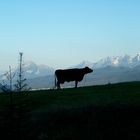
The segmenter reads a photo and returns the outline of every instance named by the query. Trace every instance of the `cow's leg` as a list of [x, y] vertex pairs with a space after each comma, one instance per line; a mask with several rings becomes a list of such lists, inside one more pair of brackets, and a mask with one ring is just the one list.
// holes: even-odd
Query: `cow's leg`
[[60, 89], [60, 83], [61, 82], [57, 81], [57, 88]]
[[78, 82], [79, 81], [75, 81], [75, 88], [77, 88]]

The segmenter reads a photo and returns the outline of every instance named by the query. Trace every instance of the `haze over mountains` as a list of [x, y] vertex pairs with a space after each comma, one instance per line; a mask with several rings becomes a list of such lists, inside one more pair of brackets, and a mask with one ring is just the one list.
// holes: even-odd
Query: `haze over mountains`
[[[112, 83], [122, 82], [129, 81], [140, 81], [140, 53], [139, 53], [133, 57], [129, 55], [122, 56], [108, 57], [104, 59], [99, 60], [98, 62], [94, 62], [84, 61], [77, 65], [70, 68], [82, 68], [86, 66], [87, 66], [93, 69], [94, 70], [93, 73], [86, 75], [83, 81], [79, 83], [80, 86], [93, 85], [103, 84]], [[38, 65], [34, 62], [26, 62], [24, 66], [24, 72], [25, 76], [28, 80], [27, 81], [29, 85], [33, 88], [53, 88], [54, 86], [54, 73], [55, 69], [50, 67], [46, 65]], [[71, 83], [67, 83], [63, 85], [64, 87], [69, 86], [67, 87], [74, 86], [74, 84], [72, 81]], [[1, 77], [0, 76], [1, 80], [3, 79], [2, 75]]]

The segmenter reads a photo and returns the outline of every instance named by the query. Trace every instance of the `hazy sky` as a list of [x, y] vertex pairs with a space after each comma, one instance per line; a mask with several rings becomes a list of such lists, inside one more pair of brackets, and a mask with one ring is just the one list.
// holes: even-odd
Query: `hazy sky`
[[6, 69], [10, 65], [14, 66], [18, 64], [18, 54], [21, 50], [24, 54], [24, 60], [27, 61], [31, 60], [39, 64], [45, 64], [56, 68], [61, 67], [65, 67], [69, 66], [74, 65], [84, 60], [95, 62], [98, 60], [107, 56], [115, 56], [127, 54], [133, 55], [140, 52], [140, 0], [0, 0], [0, 69]]

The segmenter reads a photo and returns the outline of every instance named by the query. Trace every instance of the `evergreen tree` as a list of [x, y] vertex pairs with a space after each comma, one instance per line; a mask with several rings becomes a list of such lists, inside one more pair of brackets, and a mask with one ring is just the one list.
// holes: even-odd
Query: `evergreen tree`
[[23, 68], [23, 60], [22, 56], [23, 58], [23, 53], [21, 52], [19, 53], [20, 57], [19, 62], [19, 67], [18, 80], [17, 80], [15, 85], [16, 91], [20, 92], [23, 91], [27, 91], [31, 89], [29, 88], [27, 83], [26, 82], [27, 79], [25, 78]]

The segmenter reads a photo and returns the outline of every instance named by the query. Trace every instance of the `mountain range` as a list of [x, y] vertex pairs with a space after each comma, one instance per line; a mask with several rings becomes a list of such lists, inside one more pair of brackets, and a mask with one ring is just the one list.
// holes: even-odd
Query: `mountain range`
[[138, 65], [140, 65], [140, 53], [137, 54], [137, 55], [133, 57], [129, 55], [121, 56], [107, 57], [98, 61], [94, 63], [86, 61], [84, 61], [78, 65], [76, 66], [81, 67], [88, 65], [90, 67], [99, 68], [103, 68], [107, 66], [120, 67], [124, 67], [133, 68], [137, 66]]
[[[83, 81], [79, 83], [80, 86], [95, 85], [102, 84], [113, 83], [129, 81], [140, 81], [140, 53], [139, 53], [133, 57], [129, 55], [121, 56], [117, 56], [104, 58], [96, 62], [83, 61], [73, 67], [69, 67], [72, 68], [82, 68], [86, 66], [87, 66], [93, 69], [93, 73], [89, 74], [85, 76]], [[23, 67], [23, 71], [25, 75], [26, 78], [28, 79], [27, 82], [32, 88], [53, 88], [54, 86], [54, 73], [55, 69], [46, 65], [38, 65], [34, 62], [29, 61], [31, 62], [26, 62]], [[72, 83], [66, 83], [62, 86], [67, 87], [65, 86], [69, 87], [74, 86], [74, 82], [70, 82]], [[15, 69], [13, 73], [17, 73], [19, 69]], [[1, 75], [0, 80], [5, 79]]]

